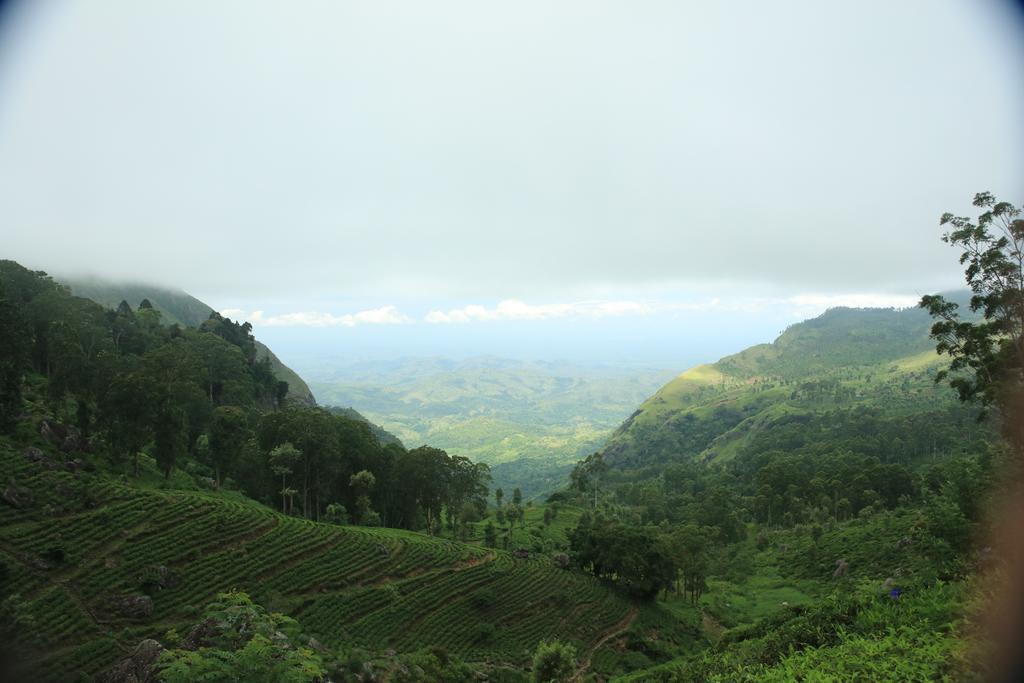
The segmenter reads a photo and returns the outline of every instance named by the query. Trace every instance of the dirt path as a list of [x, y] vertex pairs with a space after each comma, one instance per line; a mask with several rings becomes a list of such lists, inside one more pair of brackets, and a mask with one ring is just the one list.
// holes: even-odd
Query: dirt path
[[591, 665], [591, 661], [593, 656], [604, 644], [628, 630], [631, 626], [638, 614], [638, 610], [636, 606], [631, 606], [629, 611], [625, 617], [602, 636], [588, 652], [578, 667], [576, 672], [570, 680], [574, 683], [580, 681]]

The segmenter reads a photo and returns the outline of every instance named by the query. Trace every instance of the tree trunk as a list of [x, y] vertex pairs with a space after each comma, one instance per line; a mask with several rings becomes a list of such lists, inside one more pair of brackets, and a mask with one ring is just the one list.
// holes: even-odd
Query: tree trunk
[[304, 519], [309, 519], [309, 492], [308, 488], [309, 476], [309, 472], [308, 467], [304, 468], [303, 491], [303, 515]]

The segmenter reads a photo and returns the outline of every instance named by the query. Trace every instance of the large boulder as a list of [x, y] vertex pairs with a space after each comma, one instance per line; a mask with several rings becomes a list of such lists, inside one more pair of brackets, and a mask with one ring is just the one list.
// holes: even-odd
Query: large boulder
[[140, 580], [143, 590], [149, 592], [176, 588], [180, 584], [181, 580], [180, 576], [163, 565], [155, 565], [146, 569]]
[[41, 420], [39, 431], [40, 435], [49, 442], [56, 446], [61, 446], [68, 435], [68, 431], [66, 427], [52, 418], [48, 417]]
[[77, 474], [85, 468], [85, 462], [78, 458], [73, 458], [75, 459], [68, 460], [64, 462], [64, 468], [68, 471]]
[[21, 509], [31, 506], [33, 499], [31, 490], [27, 488], [18, 486], [12, 477], [0, 496], [5, 502], [13, 507]]
[[844, 577], [848, 573], [849, 567], [848, 563], [845, 559], [841, 559], [836, 561], [836, 568], [832, 576], [833, 579], [838, 579]]
[[96, 676], [97, 683], [155, 683], [158, 679], [156, 664], [160, 655], [164, 649], [160, 643], [151, 639], [147, 639], [140, 642], [132, 654], [109, 669]]
[[211, 618], [207, 618], [192, 628], [182, 641], [180, 647], [186, 650], [197, 650], [202, 647], [207, 647], [213, 638], [218, 634], [219, 630], [216, 620]]
[[29, 461], [37, 464], [42, 468], [52, 470], [57, 468], [58, 464], [47, 456], [43, 451], [35, 447], [26, 447], [23, 452], [24, 457]]
[[153, 600], [147, 595], [122, 595], [113, 597], [112, 604], [113, 610], [123, 617], [132, 618], [142, 618], [149, 617], [153, 612]]

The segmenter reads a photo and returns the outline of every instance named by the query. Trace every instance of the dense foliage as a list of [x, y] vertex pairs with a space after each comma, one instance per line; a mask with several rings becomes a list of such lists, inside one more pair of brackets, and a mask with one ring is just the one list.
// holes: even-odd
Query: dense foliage
[[[152, 455], [167, 479], [176, 467], [207, 475], [214, 489], [231, 479], [251, 496], [319, 520], [330, 506], [360, 514], [356, 522], [440, 531], [444, 514], [454, 533], [458, 511], [466, 502], [484, 508], [488, 468], [428, 447], [407, 451], [393, 438], [383, 444], [369, 424], [361, 418], [286, 401], [288, 384], [275, 378], [269, 358], [259, 356], [250, 323], [237, 323], [214, 312], [196, 329], [162, 325], [160, 315], [146, 299], [135, 310], [125, 301], [112, 311], [72, 294], [47, 276], [7, 261], [0, 263], [0, 310], [7, 312], [0, 330], [4, 349], [11, 348], [0, 367], [2, 422], [10, 431], [20, 410], [21, 384], [30, 373], [45, 376], [52, 410], [73, 410], [81, 448], [106, 455], [115, 466], [130, 464], [131, 474], [138, 476], [140, 454]], [[270, 453], [287, 443], [295, 449], [292, 462], [274, 461]], [[368, 471], [374, 482], [369, 486], [353, 486], [353, 476]]]
[[948, 213], [942, 216], [940, 223], [953, 228], [943, 235], [943, 241], [962, 250], [959, 263], [966, 265], [965, 276], [972, 293], [968, 308], [979, 320], [961, 319], [959, 304], [940, 295], [924, 296], [919, 304], [937, 320], [930, 330], [938, 351], [951, 357], [950, 368], [936, 376], [939, 381], [947, 378], [962, 400], [976, 400], [984, 407], [997, 406], [1000, 410], [1005, 434], [1012, 445], [1024, 453], [1024, 427], [1020, 418], [1024, 411], [1024, 219], [1020, 219], [1021, 209], [1007, 202], [1000, 202], [988, 192], [975, 195], [973, 205], [983, 210], [976, 221]]

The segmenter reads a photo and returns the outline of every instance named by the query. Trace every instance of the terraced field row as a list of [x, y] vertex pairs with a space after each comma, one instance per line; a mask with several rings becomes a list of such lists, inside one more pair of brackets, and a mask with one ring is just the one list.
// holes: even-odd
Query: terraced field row
[[[19, 592], [26, 616], [45, 615], [45, 622], [23, 645], [37, 655], [35, 674], [46, 680], [65, 680], [70, 672], [95, 673], [144, 637], [160, 638], [169, 627], [184, 628], [195, 622], [196, 612], [219, 592], [238, 588], [295, 616], [307, 632], [329, 645], [358, 645], [377, 652], [390, 647], [400, 652], [438, 645], [471, 660], [522, 666], [540, 639], [556, 637], [573, 642], [580, 651], [592, 646], [631, 609], [628, 601], [587, 576], [559, 569], [547, 558], [517, 560], [509, 554], [404, 531], [319, 524], [282, 515], [257, 504], [186, 491], [145, 491], [83, 474], [43, 469], [19, 453], [0, 448], [0, 475], [33, 490], [33, 503], [19, 508], [4, 506], [0, 528], [0, 558], [9, 568], [6, 590]], [[57, 509], [41, 505], [60, 484], [91, 492], [83, 504]]]

